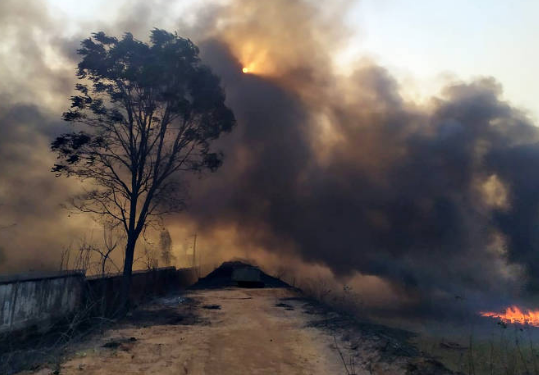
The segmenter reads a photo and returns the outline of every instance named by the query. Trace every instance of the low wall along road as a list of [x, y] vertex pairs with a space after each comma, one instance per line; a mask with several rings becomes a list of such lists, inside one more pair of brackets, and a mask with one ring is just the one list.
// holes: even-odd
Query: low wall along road
[[[36, 327], [39, 331], [46, 331], [51, 324], [60, 319], [76, 313], [79, 309], [92, 307], [92, 313], [101, 316], [108, 316], [117, 311], [121, 286], [121, 275], [115, 275], [103, 277], [92, 277], [86, 278], [83, 272], [77, 271], [66, 271], [53, 273], [29, 275], [20, 275], [0, 277], [0, 333], [7, 333]], [[132, 291], [130, 299], [134, 304], [154, 295], [163, 295], [175, 288], [187, 287], [196, 281], [196, 272], [192, 269], [177, 269], [172, 267], [133, 272]]]

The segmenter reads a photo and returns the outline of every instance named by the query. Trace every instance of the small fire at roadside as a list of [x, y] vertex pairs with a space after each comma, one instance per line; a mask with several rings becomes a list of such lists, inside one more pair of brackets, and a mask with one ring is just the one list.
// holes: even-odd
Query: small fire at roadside
[[488, 317], [500, 320], [505, 323], [527, 325], [535, 327], [539, 327], [539, 310], [527, 310], [524, 313], [518, 306], [511, 306], [506, 308], [505, 313], [485, 312], [480, 312], [479, 314], [484, 317]]

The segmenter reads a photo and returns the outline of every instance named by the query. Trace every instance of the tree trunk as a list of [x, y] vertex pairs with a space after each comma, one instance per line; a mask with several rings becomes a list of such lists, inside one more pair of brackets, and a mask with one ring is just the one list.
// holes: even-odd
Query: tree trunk
[[122, 287], [120, 296], [120, 314], [123, 315], [128, 312], [129, 306], [129, 297], [131, 285], [132, 275], [132, 270], [136, 240], [132, 234], [128, 239], [126, 247], [124, 265], [122, 283]]

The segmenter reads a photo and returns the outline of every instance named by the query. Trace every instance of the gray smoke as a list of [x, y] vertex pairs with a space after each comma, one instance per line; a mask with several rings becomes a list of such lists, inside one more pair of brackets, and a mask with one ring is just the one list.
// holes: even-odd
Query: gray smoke
[[[74, 181], [56, 180], [48, 170], [53, 161], [48, 151], [48, 141], [66, 126], [58, 122], [74, 83], [75, 43], [97, 29], [116, 34], [129, 30], [143, 40], [152, 27], [174, 28], [200, 45], [203, 58], [222, 78], [230, 105], [239, 121], [234, 133], [219, 142], [226, 156], [223, 168], [203, 179], [191, 179], [190, 210], [169, 220], [170, 229], [187, 227], [215, 245], [222, 239], [222, 231], [233, 229], [234, 243], [286, 257], [293, 255], [308, 263], [327, 266], [341, 279], [358, 273], [377, 276], [390, 283], [396, 292], [407, 295], [428, 313], [458, 296], [464, 296], [474, 308], [505, 304], [527, 295], [523, 287], [533, 290], [539, 286], [539, 254], [537, 233], [539, 177], [535, 177], [539, 161], [539, 131], [526, 115], [503, 99], [501, 86], [492, 77], [451, 84], [424, 106], [404, 100], [398, 83], [388, 70], [371, 62], [360, 62], [347, 77], [336, 74], [332, 66], [332, 56], [347, 40], [348, 32], [339, 24], [347, 5], [343, 3], [328, 12], [307, 1], [271, 1], [237, 0], [227, 5], [201, 7], [193, 24], [175, 19], [152, 1], [125, 7], [116, 23], [95, 22], [82, 37], [62, 38], [61, 27], [44, 17], [39, 1], [23, 9], [15, 0], [0, 4], [1, 30], [6, 33], [16, 14], [42, 32], [42, 37], [24, 27], [15, 27], [12, 61], [28, 61], [27, 71], [14, 76], [2, 67], [2, 78], [14, 77], [0, 91], [0, 98], [10, 97], [0, 109], [0, 204], [0, 224], [13, 221], [19, 223], [9, 239], [20, 244], [4, 243], [5, 268], [15, 269], [36, 262], [35, 254], [42, 249], [60, 248], [63, 238], [83, 233], [81, 222], [68, 219], [58, 205], [79, 186]], [[45, 44], [66, 62], [53, 70], [46, 62]], [[241, 74], [242, 65], [259, 62], [252, 74]], [[38, 227], [40, 234], [23, 241], [25, 233], [34, 233]], [[16, 254], [19, 248], [28, 249], [26, 258]], [[51, 251], [50, 259], [56, 259], [58, 252]]]

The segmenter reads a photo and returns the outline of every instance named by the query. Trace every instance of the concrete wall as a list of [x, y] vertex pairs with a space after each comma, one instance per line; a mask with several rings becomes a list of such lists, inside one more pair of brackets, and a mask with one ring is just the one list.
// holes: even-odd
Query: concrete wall
[[[80, 311], [93, 316], [113, 316], [118, 310], [122, 279], [121, 275], [116, 275], [104, 277], [92, 277], [86, 278], [82, 272], [71, 271], [61, 273], [34, 275], [19, 275], [12, 277], [0, 277], [0, 333], [16, 331], [36, 326], [40, 331], [46, 331], [50, 323]], [[132, 286], [130, 296], [131, 303], [136, 305], [151, 297], [168, 293], [183, 287], [191, 286], [197, 279], [193, 269], [184, 269], [176, 270], [173, 266], [149, 271], [138, 271], [133, 273]]]
[[42, 275], [28, 276], [21, 275], [5, 280], [0, 279], [0, 333], [27, 328], [35, 325], [45, 331], [49, 323], [73, 312], [79, 308], [83, 296], [84, 280], [84, 274], [79, 272], [67, 272]]

